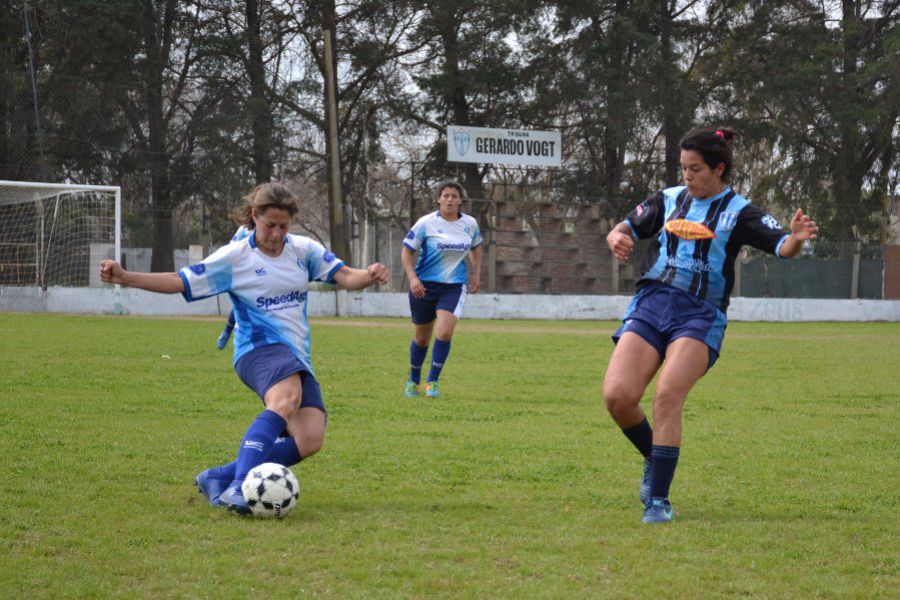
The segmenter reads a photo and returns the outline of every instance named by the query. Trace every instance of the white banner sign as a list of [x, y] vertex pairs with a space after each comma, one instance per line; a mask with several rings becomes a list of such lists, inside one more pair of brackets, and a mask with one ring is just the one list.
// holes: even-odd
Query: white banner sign
[[448, 162], [488, 163], [522, 166], [561, 167], [561, 133], [557, 131], [537, 131], [498, 129], [450, 125], [447, 132], [448, 146]]

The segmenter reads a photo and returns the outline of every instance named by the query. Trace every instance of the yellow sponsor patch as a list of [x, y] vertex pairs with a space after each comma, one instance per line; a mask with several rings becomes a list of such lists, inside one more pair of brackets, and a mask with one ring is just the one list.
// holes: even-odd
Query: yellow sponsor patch
[[682, 219], [677, 219], [665, 223], [665, 230], [670, 233], [685, 240], [696, 240], [711, 239], [716, 237], [714, 232], [702, 224]]

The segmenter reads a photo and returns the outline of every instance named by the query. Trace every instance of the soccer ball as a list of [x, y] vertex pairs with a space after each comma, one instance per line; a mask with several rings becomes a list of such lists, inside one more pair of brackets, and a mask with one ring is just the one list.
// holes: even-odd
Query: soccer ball
[[299, 482], [291, 470], [284, 466], [276, 463], [263, 463], [250, 470], [241, 487], [243, 495], [254, 516], [263, 517], [275, 517], [282, 518], [291, 512], [298, 502], [300, 489]]

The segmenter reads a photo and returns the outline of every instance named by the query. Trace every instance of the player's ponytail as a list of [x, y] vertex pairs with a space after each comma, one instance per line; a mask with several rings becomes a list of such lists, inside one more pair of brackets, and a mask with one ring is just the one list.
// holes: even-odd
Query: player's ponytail
[[252, 217], [254, 209], [260, 215], [270, 208], [276, 208], [287, 210], [292, 217], [296, 216], [299, 211], [299, 199], [285, 185], [279, 182], [271, 182], [258, 185], [248, 194], [244, 198], [244, 205], [235, 212], [235, 222], [252, 230], [256, 227]]
[[720, 163], [725, 165], [722, 177], [722, 181], [727, 181], [733, 166], [733, 155], [732, 148], [733, 142], [742, 134], [729, 127], [695, 129], [686, 134], [680, 142], [680, 150], [693, 150], [700, 154], [705, 162], [711, 169], [715, 169]]

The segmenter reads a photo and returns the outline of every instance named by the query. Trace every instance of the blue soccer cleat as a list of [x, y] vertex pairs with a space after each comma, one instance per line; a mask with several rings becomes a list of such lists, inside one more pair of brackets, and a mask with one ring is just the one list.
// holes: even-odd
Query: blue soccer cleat
[[651, 482], [652, 464], [649, 458], [644, 459], [643, 473], [639, 493], [641, 502], [645, 508], [651, 503]]
[[642, 523], [666, 523], [674, 520], [674, 510], [667, 497], [663, 498], [654, 497], [645, 509], [644, 515], [642, 519]]
[[405, 397], [410, 398], [417, 397], [419, 396], [419, 392], [417, 384], [411, 380], [408, 380], [406, 384], [405, 391]]
[[217, 501], [217, 505], [227, 508], [230, 512], [235, 512], [242, 515], [250, 515], [252, 512], [243, 495], [241, 488], [241, 482], [233, 482], [227, 489], [222, 492]]
[[207, 469], [198, 474], [194, 480], [199, 492], [205, 496], [212, 506], [218, 506], [217, 501], [223, 491], [227, 488], [230, 481], [218, 478], [211, 474], [212, 469]]
[[429, 398], [439, 398], [440, 394], [439, 385], [437, 381], [426, 382], [425, 396]]

